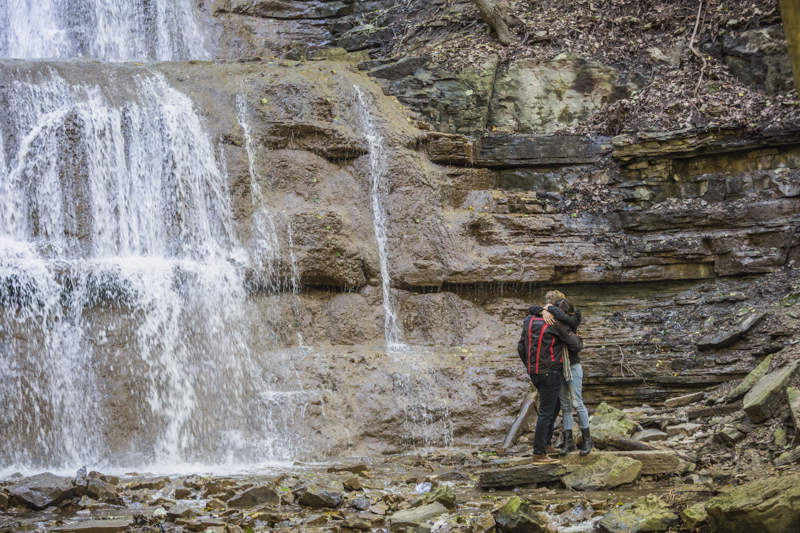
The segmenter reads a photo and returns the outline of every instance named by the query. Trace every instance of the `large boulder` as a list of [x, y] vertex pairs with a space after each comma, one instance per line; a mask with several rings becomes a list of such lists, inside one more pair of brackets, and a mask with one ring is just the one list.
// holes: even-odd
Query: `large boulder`
[[518, 497], [514, 496], [504, 506], [495, 513], [495, 520], [497, 528], [501, 531], [512, 533], [539, 533], [544, 532], [547, 525], [548, 521], [526, 503]]
[[23, 479], [7, 488], [10, 495], [20, 503], [34, 509], [40, 510], [70, 498], [76, 494], [76, 488], [72, 479], [58, 476], [48, 473], [44, 473]]
[[752, 421], [756, 423], [763, 422], [775, 414], [785, 396], [785, 388], [800, 368], [800, 362], [795, 362], [785, 367], [775, 371], [762, 378], [745, 397], [743, 402], [745, 411]]
[[800, 530], [800, 473], [790, 476], [778, 477], [774, 476], [742, 485], [728, 492], [710, 499], [705, 506], [712, 531], [719, 533], [737, 533], [745, 531], [772, 533], [796, 531]]
[[628, 418], [626, 414], [620, 410], [609, 406], [604, 402], [599, 405], [590, 422], [590, 428], [592, 439], [597, 444], [603, 446], [608, 435], [629, 436], [642, 429], [638, 424]]
[[632, 501], [607, 513], [598, 523], [601, 530], [610, 533], [629, 533], [666, 531], [679, 522], [679, 517], [671, 510], [669, 506], [655, 495], [648, 495]]
[[598, 460], [564, 476], [563, 480], [566, 485], [578, 490], [603, 490], [613, 488], [623, 484], [634, 482], [640, 475], [642, 468], [642, 463], [628, 457], [605, 455]]

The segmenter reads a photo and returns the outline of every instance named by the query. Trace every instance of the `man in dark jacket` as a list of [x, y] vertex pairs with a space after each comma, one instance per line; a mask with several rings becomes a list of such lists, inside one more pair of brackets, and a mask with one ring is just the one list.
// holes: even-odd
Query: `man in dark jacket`
[[[544, 307], [537, 305], [533, 305], [529, 307], [529, 313], [537, 317], [543, 318], [548, 325], [554, 326], [556, 319], [568, 326], [573, 333], [577, 333], [577, 329], [580, 325], [582, 321], [582, 316], [581, 312], [577, 307], [573, 307], [573, 311], [569, 314], [555, 306], [556, 301], [562, 299], [566, 300], [564, 294], [559, 291], [551, 291], [547, 293]], [[556, 404], [554, 416], [548, 430], [547, 443], [548, 452], [550, 452], [550, 445], [554, 431], [555, 422], [560, 410], [563, 414], [562, 396], [564, 396], [563, 389], [559, 395], [559, 399]], [[578, 358], [577, 352], [570, 350], [569, 352], [570, 364], [573, 365], [573, 359]], [[569, 402], [565, 405], [569, 406]]]
[[540, 398], [539, 414], [535, 430], [533, 450], [534, 460], [538, 464], [557, 463], [558, 460], [549, 458], [546, 454], [546, 447], [549, 429], [554, 418], [561, 382], [561, 375], [563, 371], [563, 359], [564, 347], [578, 354], [583, 347], [582, 339], [570, 331], [569, 327], [558, 321], [551, 325], [547, 324], [543, 318], [530, 315], [524, 319], [521, 337], [518, 346], [518, 354], [526, 368], [532, 382], [539, 392]]

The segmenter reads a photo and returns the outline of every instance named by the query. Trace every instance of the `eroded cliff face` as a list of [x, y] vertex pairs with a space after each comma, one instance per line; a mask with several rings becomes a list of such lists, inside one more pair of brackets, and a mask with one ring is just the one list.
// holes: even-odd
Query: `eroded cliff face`
[[[257, 256], [254, 217], [264, 208], [271, 214], [278, 253], [266, 278], [254, 269], [247, 274], [246, 341], [263, 365], [256, 370], [298, 394], [262, 400], [283, 418], [272, 422], [277, 430], [290, 432], [298, 454], [380, 452], [427, 444], [493, 442], [501, 439], [530, 385], [515, 352], [520, 326], [530, 304], [541, 301], [545, 291], [558, 286], [584, 311], [586, 398], [591, 405], [610, 399], [617, 406], [659, 403], [668, 397], [741, 377], [757, 363], [756, 356], [781, 350], [797, 325], [780, 310], [734, 345], [705, 355], [695, 349], [701, 330], [727, 327], [724, 319], [763, 310], [792, 289], [798, 241], [800, 133], [785, 129], [754, 134], [731, 128], [701, 135], [690, 131], [608, 137], [509, 134], [473, 137], [437, 133], [348, 61], [261, 60], [247, 62], [183, 62], [151, 66], [1, 61], [4, 78], [45, 77], [55, 70], [65, 81], [91, 81], [115, 93], [105, 79], [125, 80], [159, 72], [176, 89], [189, 96], [226, 166], [236, 239], [251, 256]], [[106, 420], [113, 421], [103, 431], [112, 456], [146, 444], [150, 421], [130, 409], [143, 401], [135, 383], [144, 372], [131, 340], [137, 316], [121, 321], [113, 300], [101, 294], [86, 307], [93, 330], [105, 332], [92, 340]], [[407, 348], [386, 351], [379, 257], [372, 214], [370, 149], [356, 87], [363, 91], [369, 112], [383, 141], [389, 190], [385, 198], [392, 297]], [[62, 169], [61, 186], [82, 182], [78, 166]], [[74, 212], [87, 213], [92, 194], [77, 190]], [[248, 17], [250, 7], [228, 2], [224, 12]], [[78, 231], [72, 236], [90, 248], [90, 234]], [[349, 3], [325, 2], [325, 8], [348, 9]], [[130, 370], [119, 380], [119, 368]]]

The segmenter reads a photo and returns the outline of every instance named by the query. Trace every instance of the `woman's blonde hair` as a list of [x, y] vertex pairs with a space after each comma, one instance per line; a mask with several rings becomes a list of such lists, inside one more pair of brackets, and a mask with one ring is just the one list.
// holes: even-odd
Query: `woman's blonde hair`
[[565, 295], [561, 291], [553, 290], [546, 293], [545, 298], [545, 304], [553, 304], [559, 299], [566, 299]]

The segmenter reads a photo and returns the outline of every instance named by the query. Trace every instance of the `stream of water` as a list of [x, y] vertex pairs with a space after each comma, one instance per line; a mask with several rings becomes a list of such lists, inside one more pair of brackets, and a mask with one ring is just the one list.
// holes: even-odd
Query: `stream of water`
[[354, 86], [358, 101], [362, 122], [363, 132], [368, 143], [370, 170], [373, 225], [377, 244], [381, 274], [381, 282], [384, 312], [384, 331], [387, 347], [396, 350], [403, 349], [402, 334], [392, 300], [391, 289], [391, 277], [388, 256], [388, 240], [387, 231], [388, 219], [386, 205], [389, 192], [389, 187], [387, 179], [387, 161], [384, 151], [383, 138], [376, 128], [373, 118], [363, 92], [359, 87]]

